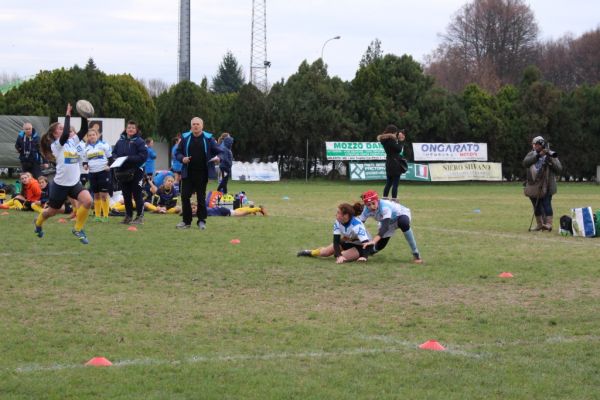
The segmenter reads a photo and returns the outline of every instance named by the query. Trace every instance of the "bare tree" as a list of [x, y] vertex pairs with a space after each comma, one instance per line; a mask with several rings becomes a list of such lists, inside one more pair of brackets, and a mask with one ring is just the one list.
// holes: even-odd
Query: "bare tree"
[[572, 52], [573, 62], [575, 66], [575, 76], [578, 84], [586, 83], [592, 85], [596, 84], [600, 82], [600, 27], [594, 30], [586, 33], [572, 43]]
[[160, 79], [151, 79], [147, 81], [142, 78], [137, 80], [146, 88], [149, 95], [154, 98], [158, 97], [159, 95], [168, 90], [171, 86], [170, 84]]
[[455, 15], [443, 36], [443, 42], [430, 57], [428, 72], [439, 73], [441, 69], [447, 68], [446, 75], [452, 76], [457, 74], [466, 77], [464, 84], [474, 82], [489, 90], [496, 90], [501, 84], [517, 82], [524, 68], [535, 60], [538, 27], [531, 9], [521, 0], [476, 0], [463, 6]]

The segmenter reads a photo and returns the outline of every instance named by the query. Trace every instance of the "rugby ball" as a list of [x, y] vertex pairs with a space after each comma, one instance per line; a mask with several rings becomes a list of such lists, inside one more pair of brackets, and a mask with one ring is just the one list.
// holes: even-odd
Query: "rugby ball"
[[85, 100], [81, 99], [83, 100], [78, 100], [76, 104], [76, 109], [78, 113], [81, 117], [88, 118], [89, 118], [93, 117], [94, 113], [94, 109], [92, 105], [89, 101]]

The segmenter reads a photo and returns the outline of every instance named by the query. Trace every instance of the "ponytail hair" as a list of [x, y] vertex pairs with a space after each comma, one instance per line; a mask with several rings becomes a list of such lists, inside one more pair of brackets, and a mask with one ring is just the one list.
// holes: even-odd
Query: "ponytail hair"
[[353, 206], [354, 211], [355, 215], [360, 215], [363, 211], [364, 207], [363, 203], [359, 202], [356, 202]]
[[54, 162], [57, 161], [52, 153], [51, 146], [54, 141], [55, 141], [54, 137], [54, 133], [60, 124], [59, 122], [55, 122], [50, 125], [46, 133], [43, 134], [40, 140], [40, 150], [43, 157], [47, 160]]

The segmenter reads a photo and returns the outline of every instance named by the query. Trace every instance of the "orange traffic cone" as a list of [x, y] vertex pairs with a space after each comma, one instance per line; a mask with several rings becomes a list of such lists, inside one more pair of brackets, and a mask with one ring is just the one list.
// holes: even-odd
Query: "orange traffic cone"
[[503, 278], [513, 278], [513, 274], [509, 272], [503, 272], [499, 274], [498, 277]]
[[129, 231], [130, 231], [134, 232], [138, 230], [135, 226], [130, 226], [126, 229]]
[[233, 239], [229, 242], [232, 244], [239, 244], [240, 242], [240, 240], [238, 239]]
[[440, 343], [434, 340], [428, 340], [419, 346], [420, 349], [438, 351], [442, 351], [447, 350]]
[[107, 359], [103, 357], [95, 357], [91, 359], [84, 365], [87, 366], [112, 366], [112, 362], [111, 362]]

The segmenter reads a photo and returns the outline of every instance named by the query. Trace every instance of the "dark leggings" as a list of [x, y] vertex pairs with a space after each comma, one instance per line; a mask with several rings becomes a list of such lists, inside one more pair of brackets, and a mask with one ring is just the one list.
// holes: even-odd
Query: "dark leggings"
[[[408, 216], [406, 215], [402, 215], [398, 218], [397, 223], [399, 228], [400, 228], [402, 232], [407, 232], [410, 228], [410, 220]], [[386, 237], [388, 238], [381, 238], [377, 243], [374, 248], [374, 252], [377, 252], [382, 250], [385, 248], [391, 237]]]
[[530, 198], [532, 204], [534, 208], [534, 212], [535, 216], [553, 216], [553, 211], [551, 202], [552, 200], [552, 194], [548, 194], [541, 199], [534, 198]]
[[388, 197], [389, 192], [391, 187], [392, 191], [392, 198], [397, 198], [398, 190], [398, 186], [400, 178], [400, 176], [387, 176], [386, 181], [386, 185], [385, 185], [383, 193], [383, 197]]

